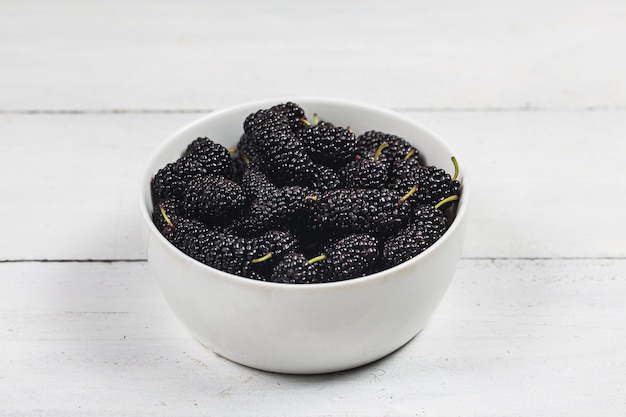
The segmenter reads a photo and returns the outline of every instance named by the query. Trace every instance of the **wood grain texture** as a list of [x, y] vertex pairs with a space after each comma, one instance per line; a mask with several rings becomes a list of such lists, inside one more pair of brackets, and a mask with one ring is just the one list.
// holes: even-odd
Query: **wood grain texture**
[[216, 356], [196, 343], [172, 316], [143, 262], [85, 263], [0, 263], [0, 404], [0, 415], [94, 415], [107, 416], [124, 415], [317, 416], [446, 415], [510, 416], [621, 416], [625, 411], [626, 364], [623, 353], [626, 348], [626, 263], [622, 260], [463, 260], [451, 287], [427, 328], [401, 350], [372, 364], [350, 371], [318, 376], [292, 376], [266, 373], [243, 367]]
[[319, 0], [314, 4], [276, 0], [257, 2], [242, 1], [214, 2], [183, 0], [175, 3], [160, 1], [122, 1], [96, 2], [27, 0], [0, 3], [0, 109], [18, 110], [49, 109], [211, 109], [253, 99], [287, 95], [334, 96], [405, 108], [603, 108], [626, 107], [626, 58], [621, 54], [626, 4], [612, 0], [585, 1], [531, 0], [522, 2], [482, 0], [469, 3], [450, 0], [434, 3], [400, 0], [371, 3], [367, 2]]
[[[622, 54], [626, 30], [626, 3], [617, 0], [437, 1], [336, 2], [243, 1], [134, 1], [22, 0], [0, 2], [0, 197], [0, 416], [338, 416], [623, 417], [626, 413], [626, 259], [625, 220], [626, 55]], [[172, 314], [148, 272], [138, 218], [137, 192], [139, 172], [153, 149], [174, 131], [209, 111], [249, 100], [304, 95], [346, 98], [395, 109], [441, 134], [462, 157], [472, 182], [470, 222], [464, 255], [452, 285], [428, 326], [414, 339], [389, 357], [352, 371], [307, 377], [271, 374], [239, 366], [211, 353], [193, 340]]]

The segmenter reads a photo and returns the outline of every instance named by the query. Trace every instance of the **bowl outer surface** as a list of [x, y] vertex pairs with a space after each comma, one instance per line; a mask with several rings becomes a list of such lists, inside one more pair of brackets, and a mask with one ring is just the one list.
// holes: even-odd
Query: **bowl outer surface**
[[[390, 353], [405, 344], [424, 327], [445, 293], [454, 274], [461, 254], [465, 231], [468, 190], [467, 179], [460, 176], [463, 192], [455, 220], [445, 235], [428, 250], [411, 260], [381, 273], [358, 279], [327, 284], [297, 285], [260, 282], [223, 273], [189, 258], [165, 240], [153, 225], [150, 216], [152, 204], [149, 184], [151, 176], [164, 165], [177, 159], [188, 144], [197, 137], [206, 136], [226, 146], [234, 146], [242, 133], [243, 120], [252, 112], [284, 101], [293, 101], [301, 105], [309, 116], [316, 112], [321, 119], [352, 128], [358, 134], [371, 130], [378, 130], [404, 137], [417, 147], [427, 163], [452, 171], [451, 149], [440, 139], [416, 123], [389, 110], [337, 100], [306, 98], [290, 98], [250, 103], [209, 114], [176, 133], [158, 147], [145, 168], [140, 183], [140, 204], [147, 233], [148, 260], [160, 289], [174, 312], [200, 342], [224, 357], [248, 366], [269, 371], [289, 373], [320, 373], [344, 370], [368, 363]], [[461, 174], [466, 171], [461, 163]]]

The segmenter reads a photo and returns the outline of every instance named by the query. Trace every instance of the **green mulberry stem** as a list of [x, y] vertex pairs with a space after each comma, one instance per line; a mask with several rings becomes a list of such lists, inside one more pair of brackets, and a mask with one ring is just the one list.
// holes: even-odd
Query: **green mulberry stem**
[[415, 193], [417, 189], [417, 185], [414, 185], [403, 197], [398, 200], [398, 204], [399, 204], [403, 203]]
[[307, 263], [310, 265], [316, 262], [321, 261], [325, 259], [326, 259], [326, 255], [322, 254], [322, 255], [317, 256], [308, 260]]
[[457, 195], [453, 195], [451, 196], [446, 198], [437, 203], [434, 207], [436, 209], [438, 209], [445, 204], [449, 202], [459, 200], [459, 196]]
[[389, 146], [390, 145], [386, 142], [384, 142], [380, 144], [380, 145], [377, 149], [374, 156], [374, 161], [378, 161], [378, 159], [380, 155], [385, 148]]
[[240, 152], [241, 156], [241, 157], [246, 165], [249, 165], [251, 161], [247, 155], [242, 152], [241, 153]]
[[168, 225], [168, 226], [173, 227], [173, 224], [168, 216], [165, 211], [164, 207], [161, 204], [160, 206], [160, 210], [163, 217]]
[[457, 179], [459, 172], [459, 168], [458, 163], [455, 157], [453, 156], [452, 155], [451, 159], [455, 169], [453, 179], [452, 177], [452, 181], [454, 181]]
[[258, 263], [266, 261], [272, 258], [272, 252], [268, 252], [267, 254], [261, 257], [253, 259], [249, 262], [254, 263]]

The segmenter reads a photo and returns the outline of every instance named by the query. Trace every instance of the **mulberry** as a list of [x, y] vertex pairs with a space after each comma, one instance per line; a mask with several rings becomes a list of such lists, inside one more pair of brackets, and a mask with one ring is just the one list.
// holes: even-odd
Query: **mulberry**
[[260, 154], [261, 168], [273, 182], [280, 186], [285, 185], [304, 185], [309, 183], [314, 171], [314, 163], [305, 151], [302, 143], [297, 140], [290, 134], [283, 133], [268, 140], [259, 149]]
[[265, 254], [271, 253], [274, 259], [279, 259], [288, 254], [294, 252], [299, 245], [299, 241], [296, 235], [289, 231], [275, 229], [277, 230], [270, 230], [264, 233], [255, 240], [259, 251]]
[[395, 177], [392, 181], [392, 187], [401, 190], [417, 186], [417, 190], [411, 198], [411, 200], [419, 204], [435, 205], [445, 199], [452, 196], [458, 196], [460, 193], [460, 184], [457, 180], [453, 180], [449, 174], [444, 170], [433, 166], [416, 166], [412, 167], [408, 166], [406, 170], [400, 174], [396, 172]]
[[385, 189], [335, 189], [307, 198], [307, 207], [310, 220], [310, 226], [313, 230], [332, 231], [339, 234], [356, 233], [372, 233], [378, 235], [389, 235], [395, 233], [407, 223], [411, 212], [410, 205], [407, 201], [402, 200], [403, 196], [398, 190]]
[[409, 260], [424, 251], [439, 239], [447, 229], [447, 222], [443, 213], [429, 205], [420, 205], [416, 210], [416, 219], [394, 236], [384, 242], [383, 251], [383, 259], [388, 267], [394, 266]]
[[360, 135], [357, 140], [357, 151], [359, 155], [365, 156], [369, 153], [378, 148], [381, 144], [386, 142], [389, 146], [384, 151], [382, 159], [387, 160], [388, 162], [404, 160], [410, 153], [414, 157], [418, 157], [418, 152], [408, 141], [398, 136], [378, 131], [371, 130]]
[[220, 175], [227, 173], [231, 165], [231, 159], [229, 150], [222, 145], [217, 143], [206, 137], [200, 137], [191, 142], [187, 147], [183, 156], [196, 159], [202, 162], [206, 172], [213, 174]]
[[191, 257], [197, 260], [203, 261], [203, 249], [206, 245], [210, 245], [213, 239], [220, 234], [216, 229], [210, 228], [200, 221], [183, 217], [176, 217], [172, 219], [171, 224], [162, 231], [163, 236], [180, 250]]
[[166, 199], [154, 205], [152, 215], [152, 220], [158, 230], [162, 233], [168, 228], [173, 226], [173, 222], [177, 221], [182, 212], [180, 201], [173, 199]]
[[379, 246], [379, 241], [374, 236], [367, 234], [352, 234], [336, 240], [324, 251], [324, 256], [325, 272], [331, 281], [340, 281], [364, 276], [372, 273], [379, 260], [380, 255]]
[[287, 186], [271, 190], [266, 194], [254, 200], [247, 211], [241, 219], [238, 228], [239, 232], [244, 235], [253, 236], [257, 235], [266, 231], [280, 226], [284, 227], [297, 220], [297, 217], [304, 208], [305, 204], [305, 199], [309, 193], [308, 189], [297, 186]]
[[208, 173], [202, 162], [192, 157], [182, 157], [174, 162], [170, 163], [159, 169], [153, 178], [151, 185], [153, 193], [161, 200], [181, 196], [187, 188], [191, 180]]
[[306, 152], [310, 155], [314, 162], [331, 167], [338, 167], [353, 159], [356, 151], [356, 135], [352, 132], [344, 128], [334, 126], [327, 123], [308, 126], [299, 130], [296, 137], [302, 142]]
[[247, 200], [251, 202], [257, 199], [266, 197], [269, 194], [276, 188], [272, 182], [267, 178], [267, 176], [256, 167], [252, 166], [247, 168], [242, 175], [241, 184], [242, 191]]
[[271, 139], [272, 137], [286, 133], [292, 133], [291, 127], [289, 125], [288, 121], [283, 114], [267, 109], [262, 109], [249, 115], [245, 120], [243, 125], [244, 129], [244, 134], [258, 146], [264, 145], [266, 140]]
[[221, 176], [211, 175], [205, 175], [194, 179], [190, 182], [181, 199], [182, 206], [184, 211], [188, 217], [197, 218], [207, 223], [216, 224], [223, 223], [226, 219], [234, 217], [243, 207], [246, 201], [245, 197], [240, 186], [234, 182]]
[[277, 282], [293, 284], [308, 284], [321, 282], [321, 278], [320, 269], [316, 263], [310, 263], [307, 259], [304, 254], [294, 252], [284, 257], [274, 268], [271, 275], [270, 280], [274, 282]]
[[267, 254], [260, 252], [255, 240], [226, 234], [217, 234], [211, 241], [206, 243], [201, 250], [201, 257], [199, 260], [210, 266], [225, 272], [245, 277], [251, 276], [254, 271], [254, 265], [253, 260], [261, 258]]
[[312, 189], [316, 191], [325, 191], [338, 188], [342, 188], [343, 184], [341, 180], [340, 175], [333, 169], [323, 165], [315, 165], [312, 170], [310, 184]]
[[253, 137], [246, 134], [243, 134], [240, 138], [236, 146], [237, 152], [237, 157], [243, 161], [244, 165], [256, 164], [260, 159], [260, 155]]
[[283, 103], [271, 107], [270, 110], [280, 115], [284, 118], [287, 125], [294, 132], [306, 126], [305, 122], [303, 121], [306, 117], [305, 116], [305, 112], [300, 106], [295, 103], [291, 102]]

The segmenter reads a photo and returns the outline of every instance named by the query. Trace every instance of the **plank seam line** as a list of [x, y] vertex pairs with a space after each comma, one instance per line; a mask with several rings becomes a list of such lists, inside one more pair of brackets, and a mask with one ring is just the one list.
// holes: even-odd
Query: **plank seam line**
[[138, 258], [122, 259], [44, 259], [46, 258], [38, 259], [35, 258], [31, 259], [1, 259], [0, 264], [5, 263], [132, 263], [147, 262], [147, 259]]
[[[462, 257], [461, 261], [490, 261], [494, 262], [501, 261], [527, 261], [531, 262], [544, 261], [604, 261], [621, 261], [626, 260], [626, 256], [610, 256], [590, 257], [576, 256], [574, 257]], [[128, 259], [6, 259], [0, 260], [0, 264], [17, 263], [138, 263], [147, 262], [147, 259], [139, 258], [130, 258]]]
[[528, 261], [560, 260], [626, 260], [626, 256], [561, 256], [557, 257], [462, 257], [461, 260], [468, 260], [501, 261], [517, 260]]
[[[492, 106], [470, 107], [451, 107], [447, 106], [433, 107], [391, 107], [394, 111], [403, 112], [512, 112], [590, 112], [613, 111], [626, 111], [626, 105], [603, 106], [597, 105], [569, 107], [547, 107], [528, 105], [522, 106]], [[112, 114], [195, 114], [205, 114], [215, 111], [215, 109], [201, 108], [190, 108], [174, 109], [160, 108], [150, 109], [114, 108], [108, 109], [105, 108], [101, 109], [0, 109], [0, 115], [89, 115]]]

